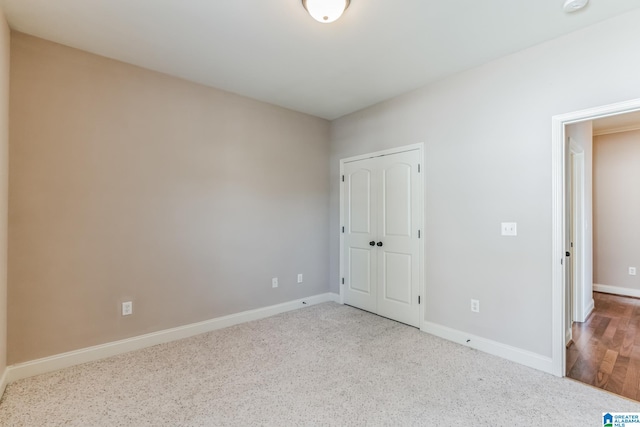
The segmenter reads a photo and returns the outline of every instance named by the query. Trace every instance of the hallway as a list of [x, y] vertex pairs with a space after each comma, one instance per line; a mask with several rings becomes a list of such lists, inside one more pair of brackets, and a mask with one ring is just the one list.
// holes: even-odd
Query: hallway
[[640, 380], [640, 299], [594, 292], [595, 309], [586, 322], [573, 324], [573, 342], [567, 349], [567, 377], [577, 380], [635, 400], [640, 400], [639, 386]]

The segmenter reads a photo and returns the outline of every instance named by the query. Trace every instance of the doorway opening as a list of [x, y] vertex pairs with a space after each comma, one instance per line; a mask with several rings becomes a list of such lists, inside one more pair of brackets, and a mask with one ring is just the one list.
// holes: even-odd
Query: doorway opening
[[[591, 204], [591, 197], [586, 197], [586, 180], [585, 149], [575, 138], [570, 135], [567, 139], [567, 180], [566, 187], [567, 191], [566, 238], [565, 244], [567, 248], [566, 254], [565, 284], [566, 295], [565, 308], [565, 342], [568, 347], [573, 340], [572, 327], [575, 322], [584, 322], [593, 308], [591, 277], [591, 247], [586, 242], [590, 242], [589, 221], [591, 210], [587, 208], [586, 203]], [[586, 137], [591, 138], [591, 132], [588, 130]], [[585, 127], [589, 129], [590, 125]]]
[[[640, 181], [640, 113], [627, 113], [566, 126], [565, 130], [569, 141], [569, 154], [567, 158], [567, 188], [568, 234], [567, 245], [572, 255], [566, 259], [568, 304], [565, 319], [568, 323], [569, 340], [566, 353], [566, 375], [570, 378], [631, 399], [640, 400], [640, 391], [637, 380], [640, 369], [640, 346], [635, 343], [640, 337], [640, 302], [638, 280], [629, 270], [635, 270], [640, 252], [637, 219], [640, 215], [640, 197], [629, 184]], [[586, 246], [589, 254], [583, 276], [589, 278], [583, 283], [588, 301], [575, 296], [581, 268], [577, 265], [581, 259], [578, 232], [581, 228], [587, 231]], [[586, 150], [588, 194], [582, 194], [578, 189], [581, 185], [580, 160]], [[589, 318], [582, 319], [576, 308], [585, 308]], [[587, 221], [580, 220], [580, 212], [586, 207]], [[579, 198], [585, 196], [586, 206], [581, 206]]]
[[640, 98], [625, 102], [559, 115], [552, 118], [553, 137], [552, 142], [552, 176], [553, 194], [552, 207], [553, 211], [552, 224], [553, 239], [552, 244], [552, 280], [553, 340], [552, 353], [553, 373], [558, 376], [565, 376], [567, 365], [567, 344], [572, 338], [570, 326], [575, 321], [585, 321], [593, 307], [591, 304], [593, 292], [592, 265], [591, 255], [588, 251], [590, 243], [588, 237], [592, 230], [592, 225], [587, 210], [584, 174], [585, 168], [584, 159], [581, 160], [581, 147], [571, 144], [570, 135], [570, 127], [577, 124], [590, 122], [601, 119], [619, 117], [640, 112]]

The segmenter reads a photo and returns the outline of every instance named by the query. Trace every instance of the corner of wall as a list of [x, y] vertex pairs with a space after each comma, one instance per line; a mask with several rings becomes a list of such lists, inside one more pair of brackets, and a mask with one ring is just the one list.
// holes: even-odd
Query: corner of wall
[[6, 389], [7, 384], [8, 386], [8, 380], [7, 382], [8, 376], [8, 367], [3, 370], [2, 376], [0, 376], [0, 399], [2, 399], [2, 397]]
[[9, 95], [10, 29], [6, 21], [3, 11], [0, 7], [0, 130], [0, 249], [0, 371], [3, 375], [0, 379], [0, 398], [6, 386], [7, 372], [6, 366], [7, 354], [7, 241], [8, 227], [7, 223], [8, 209], [8, 142]]

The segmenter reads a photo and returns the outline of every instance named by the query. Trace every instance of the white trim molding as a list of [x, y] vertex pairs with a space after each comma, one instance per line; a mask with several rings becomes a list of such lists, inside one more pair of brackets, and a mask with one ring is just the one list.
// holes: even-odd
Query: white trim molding
[[470, 334], [454, 329], [430, 322], [424, 321], [422, 331], [456, 343], [527, 366], [542, 371], [549, 373], [553, 373], [553, 363], [552, 359], [532, 352]]
[[618, 295], [631, 297], [640, 298], [640, 290], [636, 289], [601, 284], [597, 284], [593, 283], [593, 291], [599, 292]]
[[7, 384], [17, 380], [81, 364], [98, 360], [132, 351], [197, 335], [235, 325], [322, 303], [339, 300], [339, 295], [332, 293], [325, 293], [258, 309], [251, 310], [178, 327], [164, 330], [135, 337], [81, 349], [9, 366], [6, 370], [0, 385]]
[[329, 294], [330, 301], [340, 304], [344, 304], [343, 303], [341, 300], [340, 294], [336, 293], [329, 293], [328, 296]]
[[564, 265], [565, 253], [565, 217], [566, 208], [565, 179], [565, 127], [570, 124], [588, 121], [611, 116], [633, 112], [640, 111], [640, 98], [623, 102], [552, 116], [552, 151], [551, 155], [552, 187], [552, 250], [551, 264], [552, 278], [552, 364], [553, 368], [551, 372], [555, 375], [561, 377], [565, 375], [566, 356], [565, 335], [565, 269]]
[[587, 235], [588, 225], [591, 221], [586, 219], [585, 192], [586, 185], [585, 158], [584, 149], [569, 137], [569, 142], [572, 161], [573, 174], [571, 178], [573, 182], [573, 202], [574, 206], [572, 235], [574, 244], [571, 252], [573, 270], [572, 275], [573, 279], [572, 302], [573, 308], [572, 319], [567, 323], [569, 336], [571, 333], [571, 321], [584, 322], [589, 313], [587, 301], [591, 301], [592, 289], [586, 278], [592, 276], [587, 272], [593, 268], [591, 259], [587, 259]]
[[638, 130], [640, 130], [640, 124], [633, 124], [635, 125], [630, 125], [614, 128], [612, 128], [604, 130], [594, 130], [593, 135], [594, 136], [598, 136], [619, 133], [624, 132], [628, 132]]

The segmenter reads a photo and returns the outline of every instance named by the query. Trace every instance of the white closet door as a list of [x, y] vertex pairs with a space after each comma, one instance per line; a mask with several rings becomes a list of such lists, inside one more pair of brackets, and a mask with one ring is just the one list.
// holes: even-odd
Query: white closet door
[[419, 209], [416, 205], [420, 197], [418, 184], [418, 150], [380, 157], [379, 173], [380, 177], [379, 198], [379, 211], [377, 241], [383, 246], [376, 246], [378, 253], [377, 277], [378, 281], [378, 296], [377, 313], [384, 316], [419, 328], [419, 307], [418, 303], [419, 285], [419, 242], [418, 235]]
[[344, 213], [345, 217], [344, 248], [344, 270], [345, 280], [344, 297], [345, 303], [369, 311], [376, 312], [377, 308], [376, 246], [371, 245], [377, 232], [377, 212], [374, 208], [377, 203], [377, 194], [375, 190], [378, 185], [375, 171], [376, 159], [368, 159], [344, 165]]
[[344, 163], [344, 191], [343, 208], [345, 229], [343, 255], [345, 281], [344, 294], [344, 303], [414, 326], [419, 327], [419, 307], [418, 303], [420, 266], [418, 233], [421, 197], [418, 170], [420, 152], [416, 150]]

